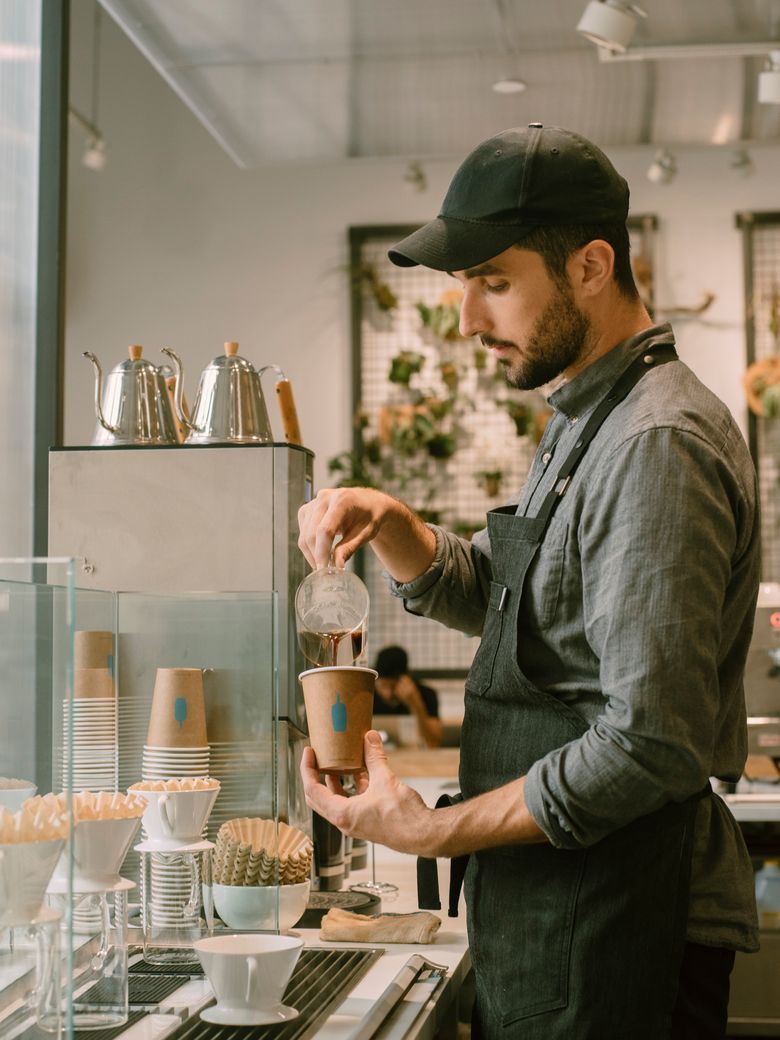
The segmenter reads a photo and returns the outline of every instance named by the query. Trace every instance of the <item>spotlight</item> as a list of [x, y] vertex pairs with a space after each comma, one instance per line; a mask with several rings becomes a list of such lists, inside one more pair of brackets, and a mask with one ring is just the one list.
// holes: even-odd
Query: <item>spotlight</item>
[[105, 166], [107, 162], [107, 154], [105, 142], [102, 136], [97, 135], [89, 138], [84, 152], [82, 158], [83, 165], [94, 171], [101, 171]]
[[780, 50], [775, 50], [770, 52], [766, 69], [759, 74], [758, 83], [758, 101], [762, 103], [780, 104]]
[[751, 175], [754, 171], [754, 166], [751, 158], [748, 152], [745, 148], [740, 148], [733, 153], [729, 164], [730, 168], [736, 172], [740, 176], [745, 177]]
[[625, 52], [637, 28], [637, 16], [646, 17], [646, 13], [639, 7], [619, 0], [590, 0], [577, 26], [578, 32], [598, 45], [614, 51]]
[[502, 94], [514, 94], [523, 92], [526, 88], [526, 83], [517, 77], [508, 76], [500, 79], [492, 84], [492, 90], [497, 93]]
[[667, 149], [663, 149], [657, 152], [653, 161], [646, 172], [646, 176], [651, 182], [659, 184], [667, 184], [672, 181], [677, 171], [677, 163], [675, 158]]

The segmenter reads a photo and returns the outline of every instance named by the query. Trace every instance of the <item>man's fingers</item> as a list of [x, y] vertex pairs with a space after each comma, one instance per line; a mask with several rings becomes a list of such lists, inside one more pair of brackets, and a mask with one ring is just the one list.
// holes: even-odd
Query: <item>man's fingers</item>
[[383, 770], [390, 770], [381, 737], [377, 730], [369, 730], [365, 736], [364, 745], [364, 753], [368, 775], [370, 777]]
[[339, 776], [335, 775], [325, 774], [325, 782], [328, 789], [334, 794], [344, 797], [346, 797], [341, 781]]

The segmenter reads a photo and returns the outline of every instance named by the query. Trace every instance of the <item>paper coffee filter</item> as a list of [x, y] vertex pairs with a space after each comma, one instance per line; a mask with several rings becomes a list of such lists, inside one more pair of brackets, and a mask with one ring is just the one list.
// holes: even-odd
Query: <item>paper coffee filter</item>
[[127, 791], [187, 791], [214, 790], [220, 787], [219, 781], [210, 777], [190, 777], [185, 776], [163, 779], [145, 779], [130, 786]]
[[69, 823], [67, 815], [58, 808], [54, 809], [49, 805], [31, 805], [36, 799], [28, 799], [20, 810], [14, 813], [0, 807], [0, 845], [53, 840], [67, 838], [69, 831]]
[[13, 790], [36, 787], [31, 781], [12, 778], [0, 777], [0, 790]]
[[236, 885], [269, 885], [298, 883], [307, 879], [310, 871], [313, 846], [308, 836], [297, 828], [281, 822], [277, 825], [274, 821], [255, 818], [239, 818], [224, 823], [218, 833], [212, 860], [213, 881], [217, 884]]
[[[74, 823], [88, 820], [136, 818], [142, 816], [146, 808], [147, 802], [142, 796], [126, 795], [119, 792], [102, 791], [95, 793], [87, 790], [72, 794], [72, 806]], [[51, 793], [29, 799], [24, 806], [45, 807], [51, 811], [63, 813], [67, 811], [66, 795]]]

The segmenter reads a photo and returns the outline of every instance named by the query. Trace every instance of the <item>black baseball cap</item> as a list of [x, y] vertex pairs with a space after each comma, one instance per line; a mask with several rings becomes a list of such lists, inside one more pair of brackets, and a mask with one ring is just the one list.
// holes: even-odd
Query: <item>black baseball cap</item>
[[457, 271], [477, 266], [511, 247], [537, 226], [624, 223], [628, 213], [629, 187], [603, 152], [587, 139], [570, 130], [531, 122], [528, 127], [509, 129], [480, 144], [463, 162], [453, 178], [438, 217], [399, 242], [387, 253], [391, 262], [402, 267], [422, 265], [436, 270]]

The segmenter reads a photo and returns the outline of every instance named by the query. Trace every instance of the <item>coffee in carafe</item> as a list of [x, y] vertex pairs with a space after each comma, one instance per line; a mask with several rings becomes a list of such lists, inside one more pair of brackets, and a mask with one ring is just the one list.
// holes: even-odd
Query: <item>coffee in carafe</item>
[[315, 667], [331, 667], [339, 665], [352, 665], [363, 660], [367, 650], [367, 623], [369, 607], [368, 591], [358, 576], [331, 563], [328, 567], [318, 569], [307, 576], [298, 588], [295, 599], [298, 640], [301, 649], [308, 662]]

